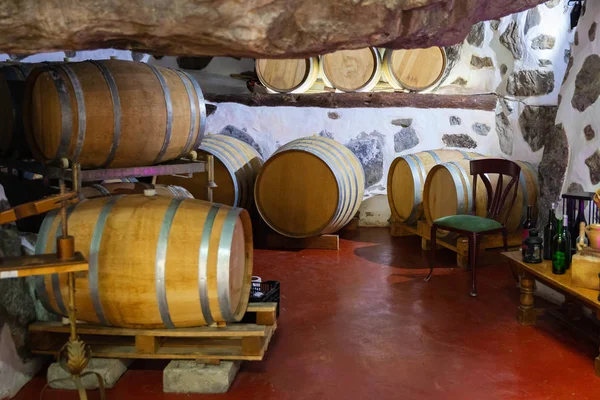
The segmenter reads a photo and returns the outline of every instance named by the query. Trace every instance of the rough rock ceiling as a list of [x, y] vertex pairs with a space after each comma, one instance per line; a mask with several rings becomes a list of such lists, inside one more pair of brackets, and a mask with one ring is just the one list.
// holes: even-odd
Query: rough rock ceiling
[[25, 54], [58, 50], [78, 50], [113, 47], [171, 55], [224, 55], [244, 57], [297, 57], [320, 54], [343, 48], [359, 48], [371, 45], [394, 48], [426, 47], [432, 45], [451, 45], [463, 40], [475, 22], [497, 18], [535, 6], [543, 0], [79, 0], [3, 0], [0, 5], [0, 51], [16, 54]]

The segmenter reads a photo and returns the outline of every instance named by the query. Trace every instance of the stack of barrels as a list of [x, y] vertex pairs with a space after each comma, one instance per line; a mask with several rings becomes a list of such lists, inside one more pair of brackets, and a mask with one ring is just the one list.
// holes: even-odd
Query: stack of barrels
[[[435, 220], [445, 216], [470, 213], [475, 204], [478, 216], [485, 216], [487, 207], [487, 195], [485, 186], [479, 177], [477, 185], [477, 193], [473, 196], [472, 185], [473, 179], [470, 173], [470, 160], [487, 157], [477, 153], [454, 150], [431, 150], [398, 157], [392, 162], [388, 175], [388, 199], [393, 219], [407, 225], [415, 224], [419, 220], [425, 220], [430, 224]], [[537, 214], [537, 201], [538, 195], [537, 172], [533, 166], [527, 162], [515, 161], [521, 168], [516, 200], [513, 207], [507, 202], [501, 217], [508, 215], [506, 226], [510, 232], [517, 231], [526, 218], [527, 206], [532, 204], [535, 218]], [[488, 178], [494, 188], [499, 176], [489, 173]], [[440, 230], [438, 236], [447, 236], [449, 232]]]
[[[239, 321], [246, 311], [251, 285], [253, 250], [252, 230], [248, 210], [253, 201], [254, 180], [262, 161], [255, 151], [237, 139], [212, 136], [203, 141], [206, 122], [205, 104], [199, 85], [193, 77], [183, 72], [136, 62], [106, 60], [38, 65], [30, 69], [21, 64], [0, 69], [0, 96], [3, 112], [12, 118], [0, 133], [0, 151], [4, 157], [13, 156], [15, 150], [24, 156], [19, 140], [24, 137], [30, 154], [41, 163], [54, 163], [63, 159], [79, 162], [82, 168], [122, 168], [151, 165], [180, 158], [196, 150], [212, 154], [217, 158], [217, 177], [224, 182], [217, 196], [223, 204], [194, 199], [191, 192], [179, 186], [160, 182], [155, 185], [134, 181], [99, 182], [81, 189], [82, 200], [68, 210], [69, 233], [76, 238], [76, 247], [89, 261], [89, 273], [77, 280], [77, 318], [88, 322], [121, 327], [144, 328], [178, 328]], [[36, 288], [39, 298], [48, 310], [66, 316], [68, 293], [66, 274], [37, 277]], [[36, 249], [37, 254], [56, 252], [56, 239], [62, 229], [58, 210], [47, 214], [40, 227]], [[204, 191], [194, 190], [201, 198], [205, 198], [205, 180], [198, 183]]]
[[343, 50], [324, 55], [317, 58], [275, 60], [277, 59], [260, 59], [256, 61], [256, 72], [260, 82], [272, 93], [301, 93], [309, 91], [323, 91], [326, 86], [342, 92], [369, 92], [377, 89], [386, 90], [404, 90], [421, 92], [430, 90], [438, 85], [447, 74], [447, 58], [444, 49], [440, 47], [433, 47], [422, 49], [385, 50], [370, 47], [356, 50]]

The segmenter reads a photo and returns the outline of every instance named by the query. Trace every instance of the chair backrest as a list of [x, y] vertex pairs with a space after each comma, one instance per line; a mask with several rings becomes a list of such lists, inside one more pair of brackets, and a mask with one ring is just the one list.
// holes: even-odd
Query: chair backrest
[[[505, 226], [517, 196], [518, 185], [521, 168], [518, 164], [509, 160], [494, 158], [470, 160], [470, 172], [473, 177], [473, 199], [477, 199], [477, 185], [478, 177], [482, 180], [485, 186], [487, 194], [487, 204], [486, 217], [497, 220], [500, 216], [507, 200], [509, 201], [509, 206], [505, 215], [499, 222]], [[493, 188], [487, 174], [499, 174], [495, 190]], [[504, 188], [504, 176], [512, 178]], [[473, 203], [473, 214], [476, 215], [476, 200]]]

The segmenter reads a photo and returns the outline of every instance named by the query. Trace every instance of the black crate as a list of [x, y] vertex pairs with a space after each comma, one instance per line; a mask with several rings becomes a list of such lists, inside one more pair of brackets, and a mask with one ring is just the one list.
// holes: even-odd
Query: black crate
[[[280, 281], [265, 281], [260, 283], [260, 287], [252, 285], [249, 298], [249, 303], [254, 303], [277, 302], [277, 312], [276, 314], [279, 318], [280, 308]], [[254, 317], [246, 315], [241, 322], [253, 323], [256, 321], [250, 320]], [[262, 296], [258, 294], [262, 292]]]

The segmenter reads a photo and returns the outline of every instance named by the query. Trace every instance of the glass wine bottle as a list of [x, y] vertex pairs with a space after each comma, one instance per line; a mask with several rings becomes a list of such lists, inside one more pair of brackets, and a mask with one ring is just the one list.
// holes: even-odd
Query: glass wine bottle
[[569, 231], [569, 226], [570, 226], [568, 222], [569, 220], [567, 215], [563, 215], [563, 233], [565, 237], [566, 241], [567, 248], [566, 257], [566, 269], [569, 269], [571, 264], [573, 252], [573, 240], [571, 235]]
[[552, 202], [552, 207], [549, 211], [547, 224], [544, 228], [544, 232], [543, 240], [544, 238], [543, 258], [546, 260], [552, 260], [553, 253], [552, 248], [553, 240], [556, 234], [557, 228], [555, 220], [555, 212], [556, 204]]
[[559, 221], [557, 229], [557, 233], [553, 241], [552, 273], [557, 274], [565, 274], [567, 267], [567, 254], [570, 253], [567, 242], [566, 231], [568, 231], [568, 219], [565, 214], [563, 221]]
[[[577, 215], [570, 225], [569, 231], [572, 239], [578, 238], [580, 223], [588, 224], [585, 218], [585, 200], [579, 200], [579, 206]], [[572, 242], [572, 249], [576, 251], [576, 242]]]
[[[527, 215], [526, 219], [523, 223], [522, 228], [522, 242], [523, 244], [525, 240], [529, 235], [529, 231], [534, 228], [534, 226], [532, 220], [532, 206], [528, 204], [527, 209]], [[526, 245], [522, 244], [522, 250], [525, 250]]]

